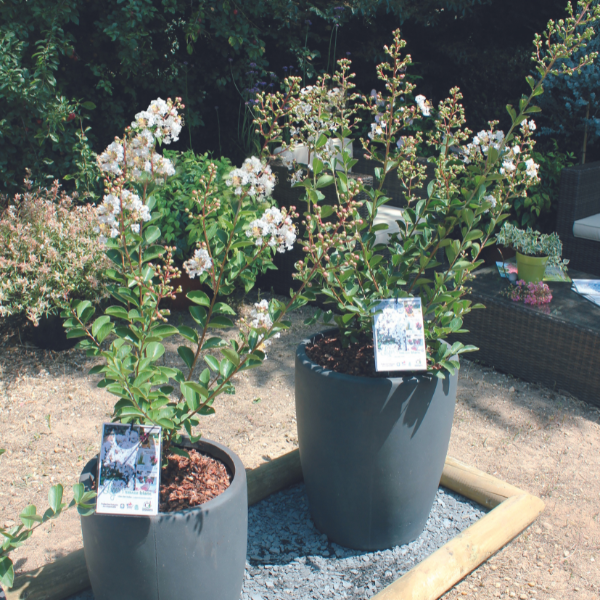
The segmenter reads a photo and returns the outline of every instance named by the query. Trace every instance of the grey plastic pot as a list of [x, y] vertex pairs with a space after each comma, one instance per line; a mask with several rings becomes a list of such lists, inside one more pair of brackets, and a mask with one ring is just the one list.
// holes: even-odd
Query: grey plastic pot
[[[192, 447], [223, 462], [233, 474], [231, 485], [224, 493], [200, 506], [191, 509], [149, 517], [131, 517], [96, 515], [81, 518], [85, 557], [95, 600], [181, 600], [187, 598], [198, 600], [239, 600], [243, 581], [247, 544], [247, 487], [245, 470], [240, 458], [223, 445], [203, 439]], [[97, 459], [91, 459], [83, 470], [80, 481], [91, 488], [91, 475], [97, 476]]]
[[305, 347], [311, 340], [304, 340], [297, 349], [295, 365], [295, 395], [300, 457], [311, 513], [315, 526], [331, 540], [345, 547], [364, 550], [379, 550], [410, 542], [418, 537], [423, 530], [435, 498], [449, 444], [456, 397], [457, 375], [440, 379], [423, 374], [407, 374], [403, 377], [377, 378], [357, 377], [333, 372], [313, 363], [306, 354]]

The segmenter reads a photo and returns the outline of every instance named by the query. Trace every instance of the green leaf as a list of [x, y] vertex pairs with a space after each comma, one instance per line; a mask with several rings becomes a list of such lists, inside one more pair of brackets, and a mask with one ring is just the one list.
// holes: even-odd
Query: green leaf
[[60, 483], [50, 488], [48, 496], [48, 500], [50, 507], [55, 514], [60, 511], [62, 507], [63, 487]]
[[238, 366], [240, 362], [240, 358], [238, 353], [232, 348], [230, 347], [226, 347], [228, 348], [223, 348], [221, 349], [221, 353], [231, 361], [236, 367]]
[[208, 365], [213, 371], [218, 372], [219, 370], [219, 363], [217, 359], [213, 356], [212, 355], [208, 355], [203, 358]]
[[105, 314], [108, 315], [123, 319], [127, 319], [128, 315], [127, 311], [124, 307], [120, 306], [110, 306], [105, 310]]
[[334, 210], [332, 206], [328, 205], [323, 205], [321, 208], [321, 217], [323, 218], [327, 218], [333, 214]]
[[317, 181], [317, 189], [323, 188], [328, 186], [332, 184], [335, 178], [331, 175], [322, 175]]
[[147, 243], [151, 244], [160, 238], [161, 232], [159, 228], [155, 226], [149, 226], [144, 232], [144, 238]]
[[170, 452], [174, 454], [188, 458], [190, 458], [189, 453], [185, 450], [172, 445], [171, 447], [170, 445]]
[[210, 300], [208, 295], [201, 291], [197, 290], [186, 293], [186, 297], [196, 304], [207, 307], [211, 306], [210, 305]]
[[207, 316], [206, 311], [203, 307], [199, 306], [190, 306], [189, 309], [190, 314], [194, 320], [197, 324], [204, 328], [205, 326]]
[[222, 346], [227, 343], [221, 338], [219, 337], [211, 337], [206, 341], [202, 347], [202, 350], [205, 350]]
[[198, 344], [198, 336], [197, 331], [187, 326], [182, 326], [178, 327], [179, 332], [184, 338], [193, 343]]
[[222, 327], [225, 328], [230, 327], [234, 327], [234, 323], [228, 318], [224, 316], [216, 315], [211, 318], [211, 319], [208, 325], [209, 327], [218, 328]]
[[14, 573], [12, 561], [10, 560], [8, 556], [0, 556], [0, 583], [3, 588], [8, 589], [12, 588], [14, 581]]
[[97, 107], [96, 106], [93, 102], [89, 101], [88, 101], [81, 103], [81, 105], [84, 108], [88, 110], [93, 110]]
[[225, 314], [234, 316], [237, 314], [236, 313], [228, 304], [220, 302], [216, 302], [213, 308], [213, 314]]
[[226, 358], [225, 358], [221, 361], [219, 370], [222, 376], [226, 378], [227, 378], [232, 374], [235, 369], [235, 365], [230, 361]]
[[19, 517], [25, 527], [29, 529], [37, 522], [42, 522], [42, 517], [36, 514], [36, 507], [30, 504], [22, 511]]
[[157, 342], [151, 342], [147, 344], [145, 349], [147, 358], [151, 358], [153, 362], [158, 359], [165, 353], [165, 349], [163, 345]]
[[94, 322], [92, 326], [92, 335], [96, 336], [101, 327], [105, 324], [110, 322], [110, 316], [104, 315], [99, 317], [94, 321]]
[[85, 491], [84, 485], [80, 483], [78, 483], [73, 485], [73, 496], [76, 503], [80, 503], [82, 499], [83, 495]]
[[186, 346], [181, 346], [177, 349], [178, 353], [184, 361], [187, 366], [191, 369], [194, 362], [195, 354], [191, 349]]

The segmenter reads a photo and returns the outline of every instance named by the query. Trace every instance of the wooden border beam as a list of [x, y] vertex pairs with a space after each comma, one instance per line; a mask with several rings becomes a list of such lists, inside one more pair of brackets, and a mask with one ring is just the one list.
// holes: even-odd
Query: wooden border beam
[[[452, 458], [447, 456], [440, 484], [493, 510], [376, 595], [372, 600], [436, 600], [453, 586], [528, 527], [544, 509], [544, 504], [539, 498]], [[39, 569], [18, 575], [13, 588], [6, 593], [7, 600], [63, 600], [90, 587], [83, 549], [79, 549]], [[270, 495], [303, 480], [299, 452], [295, 450], [247, 471], [248, 491], [248, 504], [253, 505]]]

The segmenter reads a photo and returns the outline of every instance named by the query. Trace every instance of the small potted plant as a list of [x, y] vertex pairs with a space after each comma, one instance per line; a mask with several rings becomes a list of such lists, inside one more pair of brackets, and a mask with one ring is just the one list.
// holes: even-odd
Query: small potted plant
[[[305, 193], [303, 259], [296, 264], [298, 282], [306, 282], [316, 267], [318, 277], [309, 283], [322, 302], [330, 302], [331, 310], [323, 314], [325, 324], [334, 327], [299, 344], [295, 365], [296, 407], [300, 456], [313, 523], [333, 541], [347, 547], [376, 550], [412, 541], [423, 531], [438, 487], [451, 434], [460, 354], [477, 349], [458, 342], [448, 346], [444, 339], [462, 331], [464, 317], [473, 307], [466, 297], [473, 271], [481, 264], [480, 251], [493, 243], [497, 226], [508, 217], [511, 203], [537, 181], [536, 166], [531, 160], [534, 98], [541, 93], [544, 77], [557, 69], [557, 61], [580, 47], [593, 33], [591, 26], [580, 36], [577, 27], [598, 22], [600, 7], [584, 4], [580, 15], [556, 24], [550, 21], [543, 55], [541, 38], [535, 38], [538, 79], [527, 77], [532, 92], [520, 100], [518, 112], [508, 105], [512, 124], [505, 136], [494, 123], [475, 136], [466, 128], [461, 93], [455, 88], [435, 108], [423, 96], [412, 99], [415, 86], [404, 78], [411, 59], [400, 55], [405, 44], [396, 30], [392, 44], [384, 49], [389, 58], [376, 68], [387, 94], [369, 98], [355, 94], [349, 60], [340, 60], [338, 73], [322, 76], [312, 88], [301, 90], [299, 78], [288, 78], [284, 84], [294, 116], [287, 124], [294, 144], [307, 147], [317, 155], [309, 169], [297, 169], [292, 179]], [[427, 370], [375, 371], [373, 320], [386, 317], [383, 307], [397, 299], [404, 307], [422, 308]], [[340, 156], [327, 151], [329, 139], [353, 138], [359, 114], [376, 117], [369, 141], [363, 142], [368, 156], [382, 165], [375, 174], [380, 184], [375, 189], [347, 175], [355, 161], [346, 151]], [[390, 200], [382, 192], [385, 176], [398, 176], [408, 204], [387, 244], [379, 243], [377, 233], [389, 228], [387, 223], [376, 224], [377, 211]], [[255, 104], [258, 132], [268, 133], [277, 96], [260, 93]], [[421, 143], [430, 145], [435, 176], [427, 185], [425, 198], [418, 194], [426, 169], [417, 159]], [[407, 346], [408, 336], [397, 335], [400, 316], [387, 320], [384, 342]], [[432, 122], [425, 132], [402, 135], [410, 123], [427, 116]], [[344, 98], [336, 111], [323, 110], [331, 86]], [[335, 189], [336, 203], [332, 206], [322, 202], [326, 186]]]
[[542, 280], [547, 266], [555, 266], [565, 271], [569, 260], [562, 260], [562, 243], [556, 233], [543, 234], [528, 227], [525, 231], [506, 221], [496, 237], [499, 244], [512, 248], [516, 251], [518, 275], [519, 279], [527, 283], [537, 283]]
[[[214, 413], [218, 395], [234, 393], [233, 377], [241, 371], [259, 366], [265, 358], [265, 346], [290, 324], [282, 320], [286, 312], [307, 302], [310, 295], [303, 292], [311, 277], [285, 304], [275, 299], [256, 303], [250, 320], [242, 325], [238, 338], [227, 342], [218, 335], [218, 329], [233, 327], [234, 310], [224, 301], [240, 284], [250, 290], [258, 272], [271, 267], [273, 254], [291, 249], [295, 241], [294, 213], [275, 208], [270, 195], [276, 180], [265, 160], [252, 156], [240, 168], [230, 169], [223, 181], [216, 177], [218, 165], [210, 161], [191, 196], [190, 220], [192, 231], [198, 233], [196, 250], [183, 265], [189, 276], [207, 286], [208, 293], [199, 290], [188, 292], [190, 317], [197, 327], [171, 325], [162, 302], [176, 294], [171, 281], [180, 274], [173, 264], [173, 248], [156, 244], [162, 233], [155, 223], [161, 218], [150, 190], [175, 173], [170, 161], [156, 151], [157, 144], [175, 141], [182, 126], [180, 101], [158, 99], [138, 115], [123, 137], [117, 139], [97, 158], [105, 177], [106, 194], [98, 210], [98, 231], [113, 266], [105, 271], [113, 283], [109, 289], [114, 302], [98, 317], [90, 301], [73, 301], [63, 315], [69, 338], [80, 339], [79, 346], [102, 361], [90, 372], [103, 374], [99, 385], [117, 397], [112, 420], [134, 426], [162, 427], [162, 475], [159, 515], [142, 517], [95, 514], [81, 520], [84, 548], [91, 584], [96, 600], [131, 600], [195, 598], [202, 600], [239, 600], [246, 558], [247, 536], [247, 495], [245, 471], [240, 459], [227, 447], [200, 438], [195, 429], [201, 416]], [[211, 481], [205, 483], [196, 465], [207, 457], [218, 462], [217, 469], [229, 475], [221, 493], [205, 501]], [[164, 366], [160, 358], [165, 354], [164, 340], [178, 334], [184, 341], [178, 348], [182, 369]], [[90, 491], [98, 483], [98, 458], [94, 458], [85, 468], [80, 479]], [[286, 101], [283, 96], [274, 121], [286, 118]], [[264, 142], [266, 147], [280, 132], [276, 122]]]
[[108, 260], [98, 245], [98, 234], [94, 232], [96, 222], [94, 206], [88, 205], [76, 205], [77, 195], [69, 196], [60, 190], [59, 182], [55, 180], [49, 189], [32, 189], [31, 183], [26, 179], [24, 192], [13, 197], [0, 199], [5, 207], [0, 216], [0, 317], [26, 318], [30, 325], [31, 337], [36, 345], [45, 349], [61, 350], [74, 345], [65, 335], [59, 314], [61, 309], [67, 306], [70, 299], [86, 299], [98, 303], [108, 296], [104, 271], [108, 266]]

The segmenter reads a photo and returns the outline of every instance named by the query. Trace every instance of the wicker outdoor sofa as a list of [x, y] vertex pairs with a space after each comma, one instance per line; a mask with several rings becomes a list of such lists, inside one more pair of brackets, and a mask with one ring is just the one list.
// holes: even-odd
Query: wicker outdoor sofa
[[[581, 224], [594, 219], [594, 215], [600, 214], [600, 162], [595, 162], [564, 169], [561, 174], [559, 200], [556, 230], [563, 244], [563, 257], [570, 260], [569, 268], [595, 275], [600, 275], [600, 239], [587, 239], [574, 236], [574, 222]], [[590, 232], [596, 231], [596, 237], [600, 232], [598, 226], [600, 215], [592, 225], [587, 227]]]

